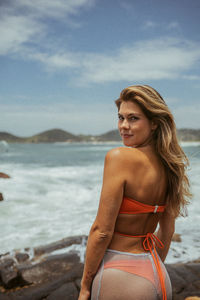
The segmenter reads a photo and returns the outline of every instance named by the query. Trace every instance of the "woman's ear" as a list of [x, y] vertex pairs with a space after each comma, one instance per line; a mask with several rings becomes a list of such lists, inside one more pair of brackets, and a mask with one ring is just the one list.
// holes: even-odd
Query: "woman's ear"
[[154, 121], [156, 120], [152, 120], [151, 123], [151, 129], [154, 130], [158, 127], [158, 124]]

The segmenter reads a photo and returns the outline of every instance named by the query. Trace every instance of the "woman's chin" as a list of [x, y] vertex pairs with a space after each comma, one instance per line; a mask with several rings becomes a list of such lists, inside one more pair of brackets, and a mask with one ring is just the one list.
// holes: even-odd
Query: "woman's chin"
[[130, 141], [126, 139], [122, 139], [122, 141], [124, 145], [125, 146], [129, 147], [133, 147], [133, 143]]

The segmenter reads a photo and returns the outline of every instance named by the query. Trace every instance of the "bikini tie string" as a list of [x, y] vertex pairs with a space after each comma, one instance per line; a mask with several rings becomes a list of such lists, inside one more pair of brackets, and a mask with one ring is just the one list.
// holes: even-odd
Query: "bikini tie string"
[[144, 250], [150, 252], [157, 270], [160, 281], [161, 286], [162, 294], [163, 295], [162, 300], [167, 300], [167, 296], [166, 291], [164, 279], [162, 269], [161, 267], [159, 258], [156, 250], [156, 246], [161, 249], [164, 248], [164, 245], [157, 236], [152, 233], [148, 233], [144, 235], [132, 235], [120, 233], [116, 231], [114, 232], [116, 233], [124, 236], [133, 237], [137, 237], [144, 238], [143, 245]]
[[145, 237], [145, 238], [143, 242], [143, 246], [146, 251], [150, 251], [151, 254], [155, 264], [160, 280], [163, 297], [163, 300], [167, 300], [167, 298], [165, 284], [161, 267], [158, 255], [156, 250], [156, 246], [162, 249], [164, 246], [164, 245], [157, 236], [152, 233], [146, 233], [148, 234], [142, 236]]
[[162, 249], [163, 247], [164, 249], [164, 245], [157, 236], [152, 233], [147, 233], [145, 236], [144, 234], [145, 238], [143, 242], [143, 246], [146, 251], [151, 251], [149, 250], [153, 248], [155, 251], [155, 246], [156, 246]]

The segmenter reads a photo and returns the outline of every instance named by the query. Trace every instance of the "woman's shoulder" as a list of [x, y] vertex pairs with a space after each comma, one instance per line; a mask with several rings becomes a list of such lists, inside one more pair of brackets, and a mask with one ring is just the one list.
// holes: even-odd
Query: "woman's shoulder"
[[106, 153], [106, 160], [115, 160], [119, 162], [126, 162], [131, 160], [133, 162], [138, 162], [144, 159], [144, 153], [142, 153], [139, 149], [135, 148], [127, 147], [117, 147], [110, 150]]

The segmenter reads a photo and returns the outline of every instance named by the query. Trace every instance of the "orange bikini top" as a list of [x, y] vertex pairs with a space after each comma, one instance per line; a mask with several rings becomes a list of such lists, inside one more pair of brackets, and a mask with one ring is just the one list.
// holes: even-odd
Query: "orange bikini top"
[[119, 211], [119, 214], [134, 214], [147, 213], [151, 213], [164, 212], [166, 206], [161, 206], [155, 205], [155, 206], [142, 203], [133, 199], [126, 197], [124, 197]]

